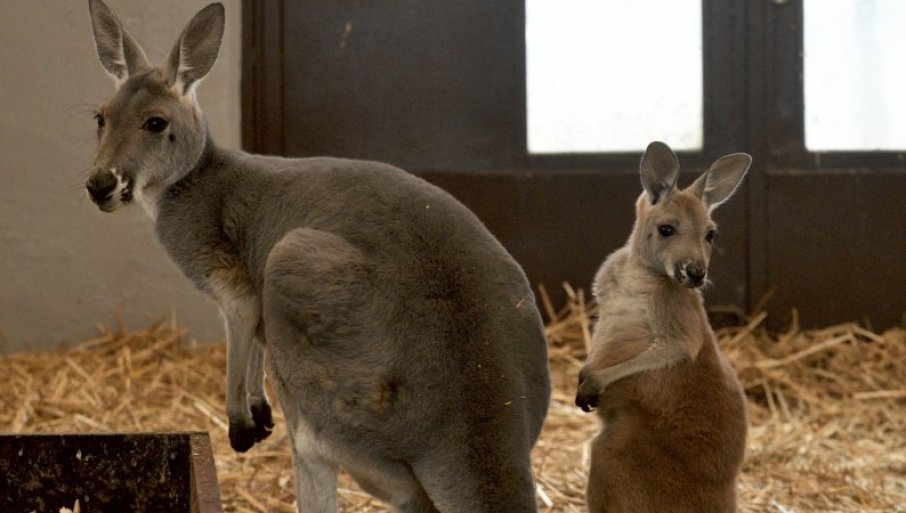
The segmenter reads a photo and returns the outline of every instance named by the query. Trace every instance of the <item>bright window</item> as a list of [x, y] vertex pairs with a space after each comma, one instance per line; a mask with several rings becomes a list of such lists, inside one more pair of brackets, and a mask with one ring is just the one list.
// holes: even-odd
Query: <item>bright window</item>
[[527, 91], [527, 132], [529, 153], [586, 153], [642, 151], [651, 140], [663, 140], [676, 150], [700, 150], [703, 144], [702, 11], [702, 0], [526, 0]]
[[902, 0], [805, 0], [804, 5], [804, 68], [805, 134], [806, 147], [810, 150], [906, 150], [906, 31], [903, 27], [906, 20], [906, 3]]

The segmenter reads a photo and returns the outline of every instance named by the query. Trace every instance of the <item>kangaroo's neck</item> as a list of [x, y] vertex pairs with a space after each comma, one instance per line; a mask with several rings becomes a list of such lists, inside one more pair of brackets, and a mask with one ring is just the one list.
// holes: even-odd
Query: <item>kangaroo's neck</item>
[[204, 150], [194, 166], [173, 183], [159, 190], [152, 205], [155, 210], [155, 231], [159, 241], [188, 278], [201, 290], [207, 290], [209, 276], [225, 267], [236, 268], [240, 259], [235, 242], [238, 237], [228, 229], [233, 225], [224, 220], [234, 213], [226, 210], [224, 206], [230, 203], [230, 195], [236, 193], [236, 167], [232, 165], [232, 156], [229, 152], [220, 150], [208, 137]]
[[[617, 289], [606, 295], [615, 298], [628, 296], [636, 298], [645, 318], [643, 323], [651, 333], [652, 339], [664, 339], [678, 341], [688, 348], [690, 354], [696, 354], [710, 331], [701, 293], [698, 289], [692, 289], [678, 285], [670, 278], [654, 271], [628, 250], [621, 269], [612, 269], [619, 275], [611, 282]], [[608, 304], [606, 298], [601, 306]]]
[[206, 179], [214, 173], [217, 169], [222, 167], [226, 158], [226, 153], [216, 145], [209, 132], [207, 131], [203, 148], [195, 165], [173, 182], [167, 186], [167, 195], [177, 195], [189, 189], [194, 187], [200, 182], [202, 177]]
[[137, 201], [151, 218], [156, 222], [160, 212], [160, 202], [164, 197], [178, 195], [198, 184], [201, 175], [206, 175], [209, 169], [221, 166], [225, 159], [225, 152], [216, 145], [211, 136], [209, 130], [205, 127], [206, 134], [202, 150], [194, 165], [182, 173], [176, 173], [173, 179], [148, 185], [135, 192], [135, 196]]
[[690, 309], [703, 311], [702, 295], [698, 289], [686, 287], [678, 284], [671, 278], [655, 271], [645, 263], [641, 261], [633, 255], [627, 260], [627, 267], [633, 269], [629, 272], [635, 279], [630, 285], [634, 293], [645, 296], [649, 302], [666, 304], [675, 309]]
[[683, 345], [690, 356], [697, 355], [703, 344], [709, 343], [711, 330], [709, 326], [701, 292], [697, 289], [691, 289], [678, 285], [672, 280], [665, 280], [661, 279], [659, 285], [651, 297], [651, 308], [649, 315], [652, 323], [661, 336], [674, 340]]

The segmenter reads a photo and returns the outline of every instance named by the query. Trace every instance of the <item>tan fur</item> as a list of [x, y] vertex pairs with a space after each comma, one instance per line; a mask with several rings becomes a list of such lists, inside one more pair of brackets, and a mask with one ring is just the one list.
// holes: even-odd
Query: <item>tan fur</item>
[[[656, 181], [646, 176], [646, 159], [641, 170], [646, 190], [638, 200], [636, 223], [627, 245], [610, 255], [595, 276], [594, 290], [599, 306], [599, 320], [594, 331], [590, 353], [581, 373], [576, 403], [586, 409], [597, 406], [604, 427], [594, 442], [587, 496], [590, 513], [726, 513], [735, 511], [735, 481], [744, 453], [746, 422], [743, 393], [734, 373], [721, 354], [707, 319], [699, 287], [686, 276], [686, 269], [699, 264], [706, 271], [712, 247], [705, 235], [714, 228], [709, 211], [730, 195], [751, 161], [735, 155], [733, 163], [719, 161], [697, 182], [682, 192], [674, 187], [678, 169], [663, 169], [673, 152], [655, 142], [646, 153], [655, 152], [654, 169]], [[728, 176], [734, 183], [715, 197], [703, 193], [710, 172]], [[666, 223], [675, 228], [675, 233], [665, 238], [658, 230]]]

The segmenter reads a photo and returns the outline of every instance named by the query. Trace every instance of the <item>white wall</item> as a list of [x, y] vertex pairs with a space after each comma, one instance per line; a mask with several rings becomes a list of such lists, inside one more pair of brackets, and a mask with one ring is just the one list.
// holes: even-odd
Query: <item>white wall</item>
[[[0, 209], [0, 353], [54, 347], [61, 342], [76, 342], [94, 335], [96, 322], [112, 322], [114, 311], [121, 311], [129, 328], [141, 328], [173, 311], [194, 338], [204, 341], [223, 337], [216, 306], [193, 289], [155, 241], [151, 222], [138, 206], [104, 215], [88, 200], [84, 187], [95, 144], [94, 106], [113, 92], [112, 82], [97, 61], [86, 1], [60, 0], [5, 1], [0, 9]], [[226, 0], [227, 25], [224, 43], [212, 74], [199, 86], [198, 95], [216, 140], [224, 147], [240, 147], [240, 0]], [[190, 17], [209, 0], [106, 0], [154, 63], [162, 61]]]

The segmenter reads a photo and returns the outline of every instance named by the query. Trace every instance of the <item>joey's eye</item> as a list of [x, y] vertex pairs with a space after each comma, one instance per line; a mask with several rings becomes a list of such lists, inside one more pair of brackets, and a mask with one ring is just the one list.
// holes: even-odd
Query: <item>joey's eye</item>
[[658, 226], [658, 232], [664, 237], [669, 237], [675, 234], [676, 231], [674, 226], [666, 224]]
[[103, 128], [105, 125], [105, 118], [103, 114], [99, 113], [98, 113], [94, 116], [97, 123], [98, 128]]
[[162, 118], [158, 117], [151, 117], [144, 122], [142, 128], [150, 132], [157, 133], [161, 132], [166, 129], [168, 125], [168, 121]]
[[715, 231], [714, 230], [710, 230], [706, 233], [705, 240], [709, 243], [713, 243], [713, 240], [715, 235]]

